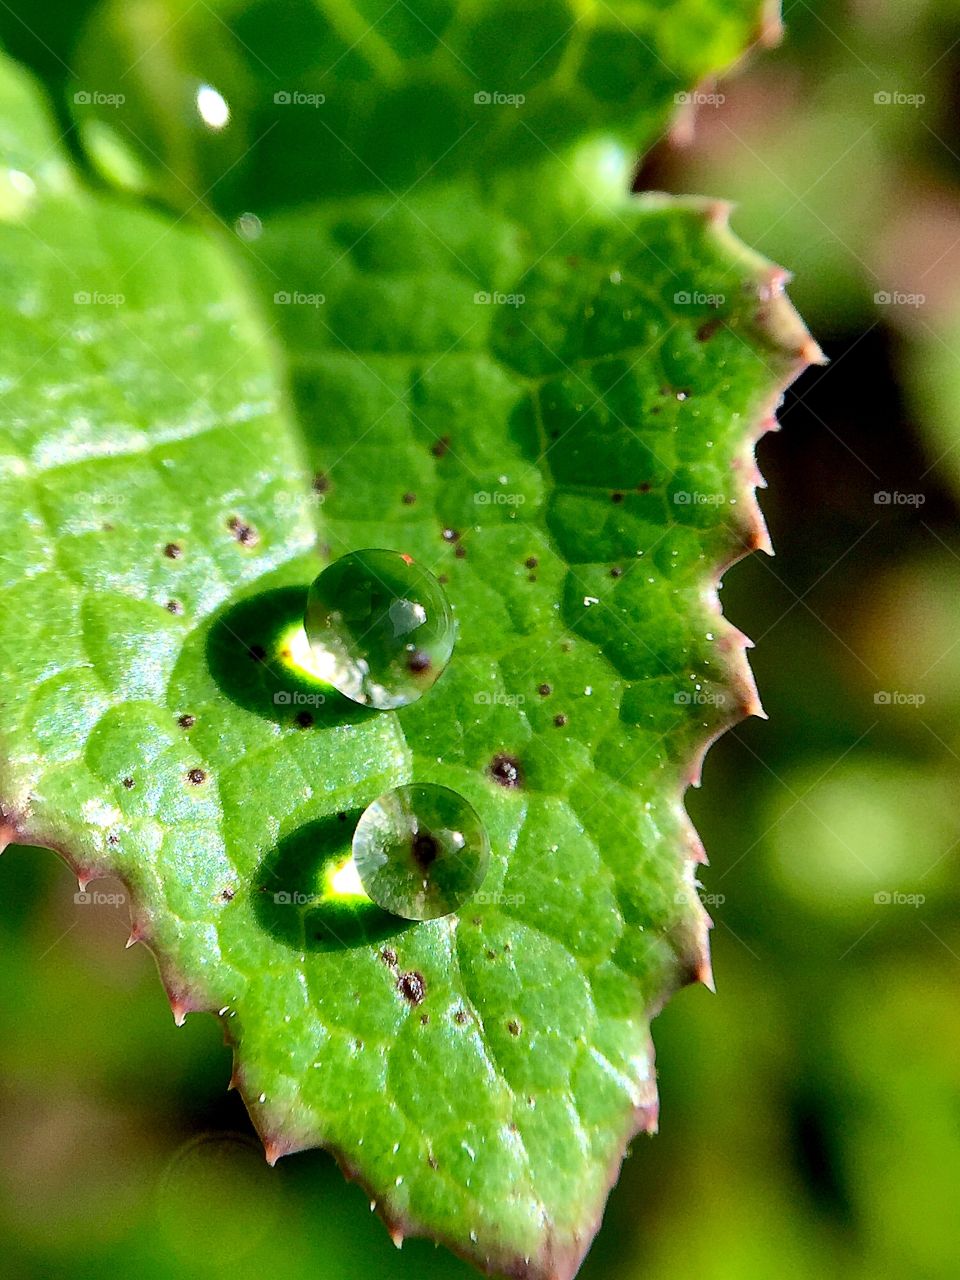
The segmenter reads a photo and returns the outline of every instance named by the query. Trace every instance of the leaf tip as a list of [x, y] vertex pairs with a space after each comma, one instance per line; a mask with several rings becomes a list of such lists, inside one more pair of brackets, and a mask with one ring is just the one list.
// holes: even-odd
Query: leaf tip
[[709, 950], [705, 950], [695, 971], [695, 980], [706, 988], [712, 993], [716, 994], [716, 988], [712, 965], [712, 961]]
[[194, 999], [184, 992], [167, 988], [168, 999], [176, 1027], [183, 1027], [187, 1014], [203, 1010], [203, 1006], [197, 1003]]
[[264, 1152], [266, 1161], [271, 1168], [275, 1167], [280, 1158], [289, 1153], [282, 1143], [277, 1140], [268, 1139], [264, 1141]]
[[0, 809], [0, 854], [11, 844], [15, 842], [17, 837], [16, 828], [10, 821], [4, 812]]
[[703, 207], [704, 218], [709, 225], [715, 228], [727, 228], [735, 205], [730, 201], [717, 198], [706, 202]]
[[806, 366], [818, 365], [823, 367], [829, 363], [829, 359], [820, 346], [812, 336], [808, 336], [801, 346], [799, 353], [799, 357]]
[[146, 930], [141, 920], [133, 919], [131, 923], [130, 933], [125, 943], [125, 949], [129, 949], [138, 943], [143, 942], [146, 936]]
[[763, 48], [768, 49], [777, 47], [783, 39], [785, 28], [783, 21], [780, 0], [765, 0], [760, 17], [760, 25], [754, 42]]

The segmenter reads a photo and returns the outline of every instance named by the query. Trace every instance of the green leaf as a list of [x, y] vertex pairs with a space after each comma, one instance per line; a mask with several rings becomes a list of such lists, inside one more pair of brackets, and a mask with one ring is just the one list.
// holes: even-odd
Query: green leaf
[[[650, 60], [647, 41], [635, 67], [611, 37], [624, 20], [604, 7], [577, 26], [575, 63], [549, 61], [535, 163], [515, 162], [516, 121], [455, 175], [444, 165], [398, 196], [379, 170], [394, 163], [405, 183], [433, 153], [443, 98], [400, 157], [370, 131], [403, 86], [397, 64], [413, 41], [411, 84], [427, 75], [414, 17], [371, 38], [366, 75], [343, 73], [359, 154], [374, 157], [376, 180], [336, 169], [329, 195], [265, 217], [247, 263], [262, 300], [259, 314], [218, 233], [85, 191], [66, 167], [30, 84], [4, 70], [0, 135], [10, 187], [0, 224], [0, 301], [6, 321], [1, 795], [16, 838], [62, 850], [84, 881], [109, 872], [123, 877], [135, 904], [134, 935], [154, 949], [176, 1013], [213, 1009], [235, 1048], [235, 1078], [271, 1157], [322, 1143], [368, 1188], [395, 1237], [427, 1233], [491, 1270], [569, 1276], [588, 1247], [629, 1137], [657, 1123], [650, 1019], [679, 984], [709, 977], [707, 926], [694, 875], [702, 853], [680, 800], [710, 739], [757, 704], [739, 633], [721, 618], [714, 589], [722, 567], [765, 538], [754, 500], [753, 440], [770, 425], [781, 388], [817, 351], [782, 294], [783, 275], [739, 246], [714, 203], [629, 196], [627, 153], [568, 102], [563, 67], [596, 68], [592, 97], [602, 104]], [[305, 588], [323, 565], [349, 550], [377, 546], [403, 551], [446, 580], [460, 635], [450, 667], [427, 696], [397, 712], [373, 713], [346, 702], [297, 664]], [[415, 924], [389, 916], [334, 883], [359, 813], [385, 789], [412, 781], [453, 787], [478, 810], [491, 836], [491, 867], [481, 893], [458, 915]], [[629, 8], [663, 51], [682, 50], [680, 84], [732, 59], [759, 6], [691, 4]], [[437, 61], [513, 46], [474, 8], [427, 52]], [[627, 132], [663, 119], [671, 103], [656, 75], [609, 115]], [[370, 16], [331, 2], [316, 19], [340, 49]], [[285, 164], [287, 204], [298, 158], [258, 142], [252, 165]], [[294, 397], [284, 398], [270, 331], [277, 330]], [[187, 139], [178, 150], [191, 174], [203, 170]]]

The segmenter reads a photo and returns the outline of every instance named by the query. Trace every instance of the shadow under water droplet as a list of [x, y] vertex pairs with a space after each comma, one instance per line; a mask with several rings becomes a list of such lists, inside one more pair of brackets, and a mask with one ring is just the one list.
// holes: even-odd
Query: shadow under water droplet
[[364, 896], [337, 893], [330, 885], [331, 878], [351, 857], [351, 840], [362, 810], [353, 810], [342, 817], [332, 816], [305, 825], [283, 839], [258, 867], [253, 884], [253, 909], [261, 925], [281, 942], [299, 950], [334, 951], [381, 942], [399, 936], [416, 923], [385, 912]]
[[276, 723], [310, 731], [313, 727], [362, 721], [380, 713], [354, 703], [295, 664], [289, 645], [302, 626], [307, 596], [307, 586], [272, 589], [242, 601], [221, 613], [213, 622], [207, 639], [206, 655], [209, 668], [221, 691], [238, 705]]

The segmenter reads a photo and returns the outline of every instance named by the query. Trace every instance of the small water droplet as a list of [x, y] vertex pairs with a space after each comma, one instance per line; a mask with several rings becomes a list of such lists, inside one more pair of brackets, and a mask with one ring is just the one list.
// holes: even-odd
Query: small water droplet
[[235, 232], [244, 241], [251, 242], [259, 239], [263, 231], [262, 222], [256, 214], [248, 211], [243, 213], [236, 218], [234, 225]]
[[489, 842], [482, 821], [469, 803], [452, 789], [432, 784], [401, 786], [379, 797], [364, 811], [356, 827], [352, 844], [354, 861], [365, 892], [379, 907], [407, 919], [424, 920], [451, 914], [480, 888], [489, 862]]
[[433, 575], [395, 551], [365, 550], [343, 556], [319, 575], [310, 590], [304, 623], [316, 674], [354, 702], [384, 710], [414, 702], [434, 684], [449, 662], [456, 636], [456, 626], [447, 596]]

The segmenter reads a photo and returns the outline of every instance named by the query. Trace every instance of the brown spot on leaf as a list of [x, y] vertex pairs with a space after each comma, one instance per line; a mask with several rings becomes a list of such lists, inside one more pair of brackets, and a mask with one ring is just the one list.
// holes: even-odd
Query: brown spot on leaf
[[179, 726], [186, 729], [192, 727], [195, 723], [196, 718], [193, 714], [186, 713], [179, 716], [177, 722]]
[[223, 889], [220, 896], [222, 901], [229, 902], [233, 900], [235, 896], [235, 889], [228, 887]]
[[416, 496], [414, 493], [407, 491], [402, 496], [402, 502], [406, 505], [413, 505], [416, 501]]
[[553, 717], [555, 718], [553, 722], [556, 727], [564, 727], [567, 723], [567, 717], [564, 713], [559, 713]]
[[469, 1016], [464, 1009], [460, 1009], [454, 1014], [454, 1019], [457, 1024], [462, 1025], [466, 1024], [469, 1020]]
[[466, 558], [467, 554], [467, 548], [460, 542], [455, 549], [455, 557], [461, 559]]
[[500, 785], [509, 788], [518, 788], [522, 782], [522, 771], [520, 763], [516, 758], [505, 754], [499, 754], [493, 758], [489, 767], [490, 776]]
[[418, 674], [422, 673], [430, 669], [431, 665], [431, 659], [429, 655], [421, 650], [415, 650], [409, 656], [407, 662], [408, 669], [411, 673]]
[[623, 503], [624, 498], [624, 493], [621, 491], [615, 491], [611, 493], [611, 501], [615, 504]]
[[538, 693], [544, 697], [550, 695], [552, 691], [552, 687], [549, 683], [543, 682], [538, 687]]
[[183, 548], [179, 543], [171, 542], [165, 545], [163, 553], [166, 557], [175, 560], [181, 558], [183, 554]]
[[397, 981], [397, 989], [404, 998], [413, 1005], [419, 1005], [426, 996], [426, 985], [423, 977], [418, 971], [410, 971], [401, 975]]
[[450, 447], [450, 439], [449, 435], [444, 435], [434, 442], [431, 448], [431, 452], [435, 458], [442, 458], [448, 451]]
[[712, 338], [721, 326], [722, 322], [720, 319], [715, 317], [704, 322], [696, 331], [696, 337], [698, 341], [705, 342]]
[[385, 964], [391, 967], [395, 967], [397, 964], [397, 955], [394, 949], [388, 947], [383, 949], [380, 954], [381, 958]]
[[526, 568], [531, 569], [538, 567], [539, 562], [536, 556], [529, 556], [524, 563]]
[[183, 607], [182, 603], [174, 599], [171, 599], [166, 602], [165, 607], [167, 611], [174, 615], [181, 615], [183, 612]]
[[196, 766], [188, 771], [187, 776], [188, 781], [193, 785], [201, 785], [206, 779], [206, 772]]
[[610, 570], [610, 577], [615, 578], [620, 578], [623, 574], [623, 569], [618, 566], [613, 566]]
[[304, 710], [297, 713], [295, 718], [295, 722], [299, 728], [303, 729], [310, 728], [314, 723], [314, 716], [309, 712]]
[[132, 789], [135, 784], [133, 778], [129, 777], [125, 777], [122, 781], [122, 785], [127, 789]]
[[514, 1036], [519, 1036], [521, 1030], [520, 1025], [516, 1020], [512, 1019], [507, 1023], [507, 1028], [510, 1034]]
[[459, 539], [460, 535], [458, 531], [450, 527], [447, 527], [442, 530], [442, 538], [448, 542], [455, 542]]
[[326, 474], [322, 470], [315, 473], [312, 482], [312, 487], [313, 491], [319, 494], [324, 494], [328, 492], [330, 488], [330, 481]]
[[237, 542], [244, 546], [251, 547], [256, 546], [260, 540], [260, 535], [254, 526], [244, 521], [238, 516], [234, 515], [230, 517], [227, 523], [228, 528]]

